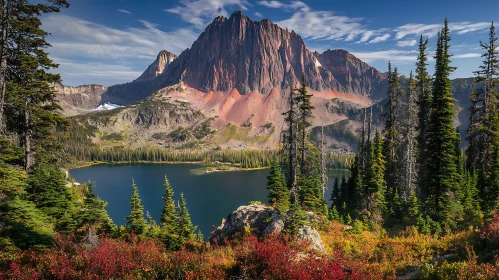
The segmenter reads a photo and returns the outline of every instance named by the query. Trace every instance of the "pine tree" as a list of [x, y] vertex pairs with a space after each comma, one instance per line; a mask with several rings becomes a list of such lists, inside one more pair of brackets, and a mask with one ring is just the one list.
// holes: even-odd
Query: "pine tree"
[[[55, 125], [64, 123], [64, 119], [60, 114], [61, 108], [56, 101], [55, 92], [50, 84], [60, 81], [60, 75], [48, 73], [50, 69], [58, 66], [49, 59], [45, 49], [50, 46], [45, 39], [48, 33], [41, 29], [41, 23], [39, 16], [44, 13], [59, 12], [60, 8], [69, 6], [65, 0], [48, 1], [48, 4], [42, 3], [32, 4], [25, 1], [9, 1], [8, 22], [11, 36], [6, 36], [10, 46], [16, 47], [1, 50], [7, 55], [8, 75], [5, 81], [5, 85], [0, 85], [2, 91], [7, 90], [6, 99], [6, 107], [0, 99], [1, 112], [6, 108], [6, 113], [9, 117], [8, 129], [18, 133], [21, 137], [25, 152], [25, 159], [24, 166], [27, 172], [31, 172], [35, 164], [35, 152], [43, 142], [43, 150], [47, 153], [55, 149], [53, 133]], [[2, 68], [4, 63], [4, 57], [0, 66], [0, 76], [3, 75]]]
[[399, 156], [400, 142], [400, 124], [398, 116], [400, 109], [400, 99], [401, 91], [397, 67], [392, 72], [391, 63], [388, 64], [388, 80], [389, 84], [388, 99], [386, 106], [387, 110], [384, 114], [385, 120], [383, 135], [384, 142], [383, 149], [383, 154], [386, 162], [385, 179], [388, 188], [387, 191], [388, 193], [387, 202], [392, 201], [393, 195], [400, 186], [401, 177], [400, 173], [401, 169]]
[[321, 187], [320, 156], [320, 151], [316, 147], [311, 144], [308, 144], [306, 156], [300, 171], [298, 179], [299, 191], [299, 197], [300, 203], [303, 209], [309, 211], [313, 211], [317, 214], [322, 215], [327, 215], [327, 206], [321, 192]]
[[417, 135], [418, 149], [417, 153], [418, 161], [418, 183], [421, 197], [424, 199], [427, 194], [423, 192], [426, 189], [425, 184], [425, 178], [427, 177], [424, 163], [426, 159], [426, 155], [427, 145], [426, 141], [428, 128], [430, 120], [432, 98], [431, 87], [431, 82], [432, 80], [427, 70], [428, 60], [426, 51], [427, 52], [428, 39], [423, 41], [423, 37], [421, 34], [419, 44], [419, 53], [416, 64], [416, 86], [418, 105], [418, 128], [419, 134]]
[[450, 32], [447, 19], [445, 19], [444, 26], [438, 37], [435, 59], [435, 76], [432, 95], [433, 95], [431, 114], [427, 137], [427, 158], [426, 160], [427, 180], [425, 193], [427, 194], [425, 203], [426, 213], [436, 221], [443, 224], [454, 225], [459, 213], [458, 204], [454, 195], [459, 189], [459, 183], [461, 179], [461, 175], [456, 164], [456, 159], [455, 144], [457, 136], [454, 129], [453, 122], [456, 112], [454, 108], [454, 98], [451, 92], [452, 84], [450, 78], [451, 73], [456, 69], [449, 64], [451, 63], [449, 51], [450, 47]]
[[175, 207], [175, 202], [173, 199], [174, 192], [165, 174], [165, 194], [163, 195], [164, 205], [162, 209], [160, 222], [161, 228], [161, 238], [166, 247], [170, 250], [177, 250], [181, 248], [182, 242], [179, 235], [178, 231], [179, 225], [179, 215]]
[[281, 168], [277, 159], [272, 162], [270, 172], [270, 176], [268, 176], [268, 183], [267, 187], [269, 191], [269, 205], [273, 206], [281, 212], [285, 212], [289, 207], [289, 191], [286, 186], [284, 181], [284, 177], [281, 171]]
[[334, 206], [339, 202], [340, 198], [340, 186], [339, 177], [335, 177], [335, 180], [333, 185], [332, 190], [330, 201], [332, 202], [331, 208]]
[[366, 168], [365, 182], [364, 199], [364, 209], [370, 223], [382, 224], [382, 217], [384, 213], [386, 205], [385, 197], [386, 187], [384, 176], [385, 176], [385, 162], [383, 154], [383, 140], [380, 134], [376, 132], [374, 140], [369, 146], [369, 150]]
[[290, 109], [286, 112], [282, 114], [286, 116], [285, 121], [288, 127], [288, 132], [285, 141], [285, 149], [287, 153], [287, 165], [288, 165], [286, 182], [289, 190], [290, 189], [291, 203], [298, 203], [297, 182], [297, 119], [296, 105], [295, 103], [294, 90], [292, 86], [290, 86], [291, 90], [290, 91], [289, 103]]
[[145, 233], [147, 228], [147, 223], [144, 217], [144, 209], [141, 203], [141, 200], [139, 196], [138, 189], [134, 181], [132, 179], [132, 193], [130, 201], [131, 210], [129, 216], [125, 217], [127, 221], [127, 227], [129, 231], [133, 231], [137, 235], [141, 235]]
[[311, 100], [312, 94], [308, 94], [307, 88], [305, 80], [305, 76], [306, 75], [302, 74], [302, 81], [301, 86], [298, 90], [298, 95], [294, 98], [298, 106], [298, 133], [300, 136], [300, 148], [299, 146], [300, 154], [300, 162], [299, 162], [302, 173], [305, 173], [303, 169], [305, 165], [305, 155], [307, 151], [308, 145], [308, 136], [307, 129], [311, 126], [310, 119], [312, 116], [312, 111], [314, 108], [311, 104]]
[[78, 228], [88, 229], [89, 228], [94, 228], [99, 235], [105, 233], [110, 235], [114, 234], [116, 227], [105, 209], [107, 203], [95, 195], [93, 191], [94, 185], [90, 183], [85, 185], [86, 189], [84, 193], [84, 198], [82, 208], [78, 214], [78, 218], [79, 222]]
[[480, 191], [485, 208], [491, 208], [495, 207], [499, 196], [499, 181], [497, 181], [499, 173], [496, 154], [499, 142], [499, 56], [496, 43], [497, 39], [495, 32], [495, 28], [492, 22], [489, 33], [489, 40], [487, 44], [480, 41], [480, 45], [485, 52], [482, 56], [484, 60], [479, 70], [475, 72], [477, 83], [483, 83], [483, 86], [471, 92], [470, 97], [471, 102], [470, 115], [470, 125], [468, 129], [468, 139], [470, 146], [468, 149], [468, 162], [469, 168], [478, 170], [480, 179]]
[[195, 232], [197, 228], [197, 227], [193, 225], [191, 219], [183, 193], [180, 194], [179, 218], [179, 225], [178, 230], [180, 238], [185, 241], [190, 241], [195, 240]]
[[415, 92], [416, 84], [411, 70], [409, 78], [409, 84], [405, 96], [404, 112], [405, 116], [402, 126], [404, 138], [401, 147], [401, 155], [403, 170], [403, 180], [401, 183], [401, 197], [403, 201], [408, 201], [411, 193], [415, 192], [415, 187], [418, 181], [416, 166], [417, 156], [416, 152], [417, 148], [416, 130], [417, 124], [417, 116]]

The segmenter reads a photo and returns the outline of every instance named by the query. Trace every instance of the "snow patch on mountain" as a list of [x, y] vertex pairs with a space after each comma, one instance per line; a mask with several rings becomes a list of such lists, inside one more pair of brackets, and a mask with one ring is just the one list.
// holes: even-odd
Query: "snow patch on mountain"
[[98, 111], [111, 110], [118, 108], [123, 107], [123, 106], [111, 103], [106, 103], [102, 105], [101, 105], [94, 109], [94, 111]]

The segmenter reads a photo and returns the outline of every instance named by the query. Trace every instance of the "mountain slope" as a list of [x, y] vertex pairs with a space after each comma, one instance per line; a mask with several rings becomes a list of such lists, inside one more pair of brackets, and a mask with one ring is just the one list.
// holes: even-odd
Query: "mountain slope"
[[[154, 79], [147, 80], [142, 77], [130, 83], [110, 87], [103, 97], [106, 102], [126, 105], [141, 99], [162, 88], [182, 82], [188, 86], [203, 92], [218, 91], [224, 92], [235, 88], [243, 95], [252, 92], [263, 94], [270, 93], [273, 88], [284, 89], [299, 82], [304, 73], [308, 84], [313, 89], [319, 91], [329, 90], [377, 97], [386, 91], [385, 75], [343, 50], [326, 51], [322, 54], [314, 53], [307, 49], [301, 37], [293, 31], [289, 32], [268, 20], [253, 21], [238, 10], [232, 14], [230, 18], [216, 17], [189, 49], [185, 50], [175, 59]], [[151, 72], [156, 68], [153, 62], [152, 68], [145, 77], [152, 77]]]
[[56, 98], [64, 110], [64, 114], [68, 116], [76, 115], [89, 112], [98, 107], [102, 100], [102, 96], [104, 92], [106, 92], [107, 88], [101, 85], [85, 85], [74, 87], [70, 86], [66, 86], [60, 83], [54, 84], [54, 86], [56, 93]]

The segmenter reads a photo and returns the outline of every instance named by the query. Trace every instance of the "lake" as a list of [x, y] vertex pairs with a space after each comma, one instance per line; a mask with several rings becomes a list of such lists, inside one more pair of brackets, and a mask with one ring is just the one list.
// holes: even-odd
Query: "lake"
[[[258, 201], [267, 202], [268, 191], [266, 189], [268, 170], [259, 170], [216, 172], [200, 175], [193, 174], [191, 170], [202, 167], [201, 165], [191, 164], [140, 164], [112, 164], [98, 165], [70, 170], [70, 176], [80, 183], [89, 182], [95, 182], [94, 193], [108, 203], [107, 210], [110, 216], [116, 224], [121, 225], [125, 224], [125, 216], [129, 214], [130, 209], [129, 202], [131, 194], [131, 185], [133, 177], [138, 188], [144, 209], [158, 222], [163, 204], [162, 197], [164, 193], [164, 176], [167, 176], [175, 192], [174, 199], [180, 199], [180, 192], [184, 194], [193, 223], [197, 225], [207, 239], [211, 231], [230, 213], [242, 205], [247, 205], [249, 201]], [[328, 192], [325, 198], [329, 198], [335, 176], [342, 176], [346, 172], [337, 171], [329, 173]]]

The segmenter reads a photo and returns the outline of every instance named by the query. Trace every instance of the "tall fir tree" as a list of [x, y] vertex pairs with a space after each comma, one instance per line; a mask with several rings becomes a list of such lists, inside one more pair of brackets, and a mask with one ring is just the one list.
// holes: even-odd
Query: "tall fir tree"
[[195, 232], [197, 228], [197, 227], [193, 225], [191, 219], [190, 214], [188, 210], [186, 201], [183, 193], [180, 194], [179, 217], [179, 223], [178, 232], [180, 236], [180, 238], [184, 241], [191, 241], [195, 240], [196, 237]]
[[290, 197], [288, 188], [286, 186], [283, 174], [281, 170], [281, 166], [276, 158], [271, 165], [270, 171], [270, 175], [267, 177], [268, 181], [267, 187], [269, 191], [269, 204], [277, 209], [282, 212], [285, 212], [289, 207], [289, 201]]
[[298, 203], [297, 178], [297, 144], [298, 140], [297, 133], [297, 115], [294, 92], [294, 88], [290, 84], [289, 108], [290, 109], [286, 112], [282, 114], [286, 116], [285, 121], [287, 125], [288, 129], [286, 136], [284, 140], [285, 146], [285, 151], [287, 155], [287, 164], [286, 177], [287, 186], [290, 191], [291, 201], [292, 204]]
[[161, 237], [163, 241], [168, 249], [173, 250], [180, 249], [181, 243], [178, 231], [179, 225], [179, 215], [175, 207], [175, 202], [173, 199], [174, 192], [172, 187], [166, 175], [165, 176], [165, 193], [163, 196], [164, 204], [161, 213], [160, 226], [161, 224]]
[[425, 192], [427, 195], [425, 203], [425, 212], [437, 222], [451, 226], [455, 225], [455, 221], [459, 219], [460, 212], [459, 204], [456, 200], [455, 194], [459, 191], [459, 183], [462, 178], [457, 165], [455, 146], [457, 136], [454, 129], [453, 120], [456, 114], [454, 107], [455, 100], [451, 92], [452, 84], [449, 76], [456, 69], [450, 65], [451, 61], [451, 56], [449, 52], [450, 46], [450, 33], [448, 21], [449, 20], [445, 19], [444, 26], [438, 37], [435, 59], [435, 71], [432, 97], [433, 95], [431, 114], [427, 137], [427, 158], [425, 162], [427, 172], [427, 180]]
[[127, 223], [127, 227], [129, 231], [133, 231], [137, 235], [141, 235], [145, 233], [147, 228], [147, 223], [144, 217], [144, 209], [142, 205], [137, 186], [132, 179], [132, 193], [130, 201], [131, 210], [129, 215], [125, 217]]
[[407, 90], [404, 95], [404, 110], [405, 117], [402, 122], [401, 128], [404, 136], [401, 145], [400, 156], [403, 175], [403, 179], [400, 184], [401, 187], [400, 194], [402, 201], [408, 201], [411, 194], [415, 192], [418, 178], [416, 165], [417, 161], [417, 133], [416, 129], [418, 125], [416, 100], [415, 89], [416, 91], [416, 86], [412, 71], [410, 73]]
[[427, 133], [430, 120], [432, 98], [431, 85], [432, 80], [427, 69], [428, 63], [427, 51], [428, 39], [424, 40], [421, 34], [419, 44], [419, 52], [416, 64], [416, 75], [415, 77], [418, 106], [418, 130], [419, 132], [417, 136], [418, 147], [417, 154], [418, 162], [417, 166], [418, 172], [418, 182], [420, 198], [426, 197], [426, 194], [420, 191], [425, 189], [424, 185], [425, 183], [426, 173], [424, 161], [426, 160], [427, 141]]
[[470, 99], [471, 103], [470, 112], [470, 124], [468, 130], [468, 139], [469, 143], [468, 154], [468, 165], [470, 169], [475, 169], [479, 172], [480, 184], [480, 192], [484, 207], [490, 209], [495, 207], [499, 197], [499, 166], [497, 163], [497, 153], [499, 140], [499, 55], [496, 43], [497, 39], [494, 25], [492, 22], [489, 32], [489, 39], [487, 43], [480, 41], [480, 45], [485, 52], [482, 56], [484, 60], [478, 71], [475, 71], [475, 80], [482, 85], [470, 93]]
[[300, 140], [300, 144], [299, 148], [300, 154], [300, 159], [299, 163], [300, 167], [302, 173], [304, 173], [305, 160], [305, 156], [307, 152], [308, 144], [308, 127], [311, 127], [310, 119], [312, 116], [312, 111], [314, 108], [311, 103], [311, 99], [312, 95], [308, 94], [307, 87], [304, 74], [302, 74], [302, 82], [300, 87], [298, 90], [298, 94], [295, 98], [298, 108], [298, 132]]

